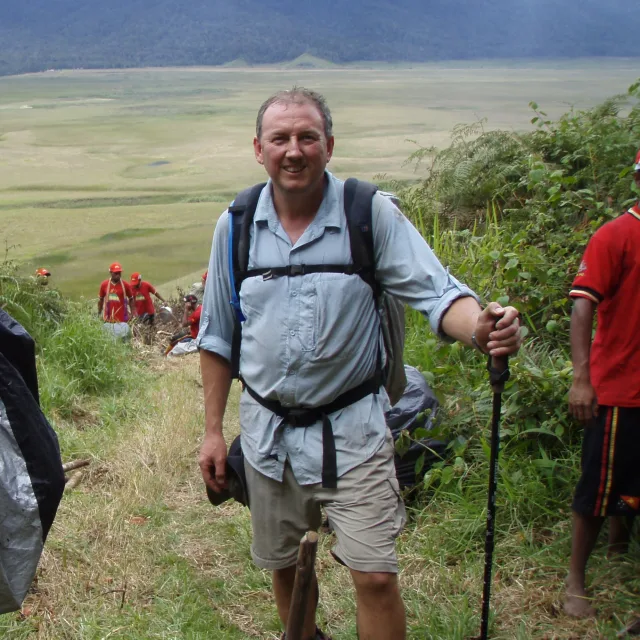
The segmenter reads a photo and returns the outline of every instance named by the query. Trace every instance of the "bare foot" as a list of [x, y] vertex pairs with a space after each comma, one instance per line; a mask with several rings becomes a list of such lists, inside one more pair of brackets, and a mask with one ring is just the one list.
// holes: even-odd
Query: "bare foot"
[[577, 588], [568, 586], [565, 594], [564, 609], [565, 613], [571, 617], [580, 618], [595, 617], [596, 612], [592, 605], [590, 599], [583, 588]]
[[631, 635], [640, 635], [640, 617], [639, 617], [626, 627], [617, 634], [617, 638], [622, 638]]

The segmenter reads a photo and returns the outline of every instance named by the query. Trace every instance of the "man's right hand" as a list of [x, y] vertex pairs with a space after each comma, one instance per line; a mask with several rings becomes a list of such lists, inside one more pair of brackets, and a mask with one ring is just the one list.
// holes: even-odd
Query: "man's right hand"
[[598, 416], [598, 403], [596, 394], [594, 389], [589, 381], [582, 382], [574, 380], [569, 393], [569, 409], [571, 414], [576, 418], [582, 422], [587, 422]]
[[206, 432], [199, 454], [199, 464], [204, 482], [208, 486], [214, 491], [218, 493], [227, 487], [226, 473], [227, 446], [222, 433], [212, 433]]

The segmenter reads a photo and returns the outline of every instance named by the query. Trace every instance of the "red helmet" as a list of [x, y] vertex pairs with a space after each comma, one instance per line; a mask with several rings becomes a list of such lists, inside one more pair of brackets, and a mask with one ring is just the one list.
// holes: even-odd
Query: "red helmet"
[[51, 274], [47, 269], [43, 268], [38, 268], [35, 273], [36, 276], [41, 276], [46, 277], [51, 276]]
[[115, 262], [110, 265], [109, 270], [112, 273], [121, 273], [122, 271], [122, 267], [119, 263]]
[[142, 281], [142, 277], [140, 273], [136, 272], [132, 274], [130, 279], [132, 283], [137, 283], [141, 281]]

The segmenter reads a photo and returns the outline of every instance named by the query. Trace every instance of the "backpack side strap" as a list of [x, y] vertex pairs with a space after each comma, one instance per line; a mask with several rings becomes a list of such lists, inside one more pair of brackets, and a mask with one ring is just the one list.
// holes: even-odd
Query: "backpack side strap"
[[247, 269], [249, 257], [250, 232], [258, 202], [266, 183], [260, 183], [246, 189], [238, 194], [228, 209], [230, 215], [229, 224], [229, 270], [231, 297], [230, 303], [235, 313], [231, 354], [232, 377], [237, 378], [239, 374], [240, 349], [242, 328], [241, 324], [245, 319], [241, 310], [239, 296], [243, 274]]

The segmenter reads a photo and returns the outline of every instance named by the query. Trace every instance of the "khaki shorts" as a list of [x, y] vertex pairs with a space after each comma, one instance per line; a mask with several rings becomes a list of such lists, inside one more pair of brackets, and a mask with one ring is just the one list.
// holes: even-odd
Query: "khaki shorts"
[[336, 558], [351, 569], [363, 572], [377, 572], [398, 573], [395, 541], [406, 521], [404, 504], [400, 496], [393, 458], [394, 451], [392, 438], [388, 432], [384, 445], [369, 460], [339, 477], [337, 489], [325, 489], [320, 484], [298, 485], [289, 464], [285, 465], [283, 481], [279, 482], [265, 476], [257, 471], [245, 460], [245, 466], [250, 500], [253, 532], [252, 557], [257, 566], [269, 570], [282, 569], [295, 565], [301, 538], [309, 530], [317, 531], [321, 524], [321, 505], [325, 509], [330, 524], [336, 534], [337, 542], [332, 551]]

